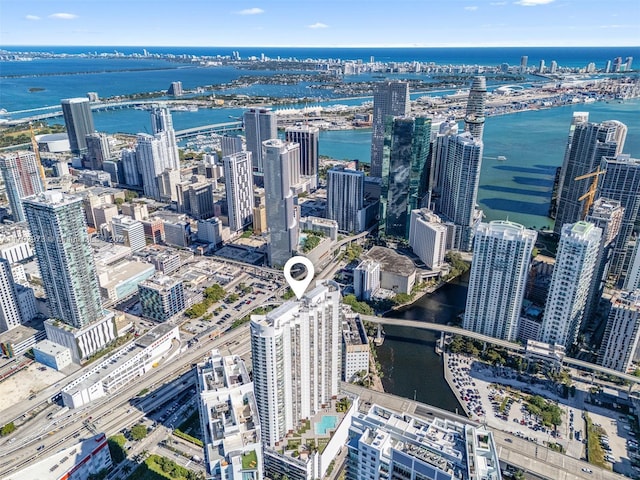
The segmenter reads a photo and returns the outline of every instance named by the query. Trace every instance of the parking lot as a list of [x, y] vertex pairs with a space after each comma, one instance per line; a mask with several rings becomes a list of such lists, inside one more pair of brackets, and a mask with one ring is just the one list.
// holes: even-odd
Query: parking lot
[[[508, 368], [491, 366], [468, 356], [449, 354], [447, 365], [451, 373], [452, 387], [457, 389], [460, 397], [476, 420], [486, 422], [489, 426], [541, 445], [558, 444], [570, 457], [586, 459], [586, 423], [583, 413], [587, 414], [594, 425], [602, 429], [601, 445], [605, 454], [605, 458], [616, 472], [624, 474], [632, 478], [640, 478], [640, 471], [631, 465], [638, 452], [638, 445], [627, 415], [586, 402], [590, 385], [576, 382], [575, 395], [564, 398], [548, 384], [529, 383], [526, 377]], [[544, 425], [537, 416], [531, 414], [525, 406], [532, 395], [538, 395], [553, 402], [560, 410], [561, 422], [557, 429]]]

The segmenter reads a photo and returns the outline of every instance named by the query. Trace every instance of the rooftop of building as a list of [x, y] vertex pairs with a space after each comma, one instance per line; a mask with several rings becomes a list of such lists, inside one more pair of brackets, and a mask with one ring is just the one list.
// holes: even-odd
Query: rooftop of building
[[66, 347], [53, 342], [47, 339], [48, 340], [43, 340], [37, 343], [34, 348], [48, 355], [55, 356], [66, 351], [70, 350]]
[[34, 464], [12, 474], [5, 478], [5, 480], [43, 479], [48, 478], [61, 478], [76, 466], [79, 465], [94, 453], [99, 447], [108, 449], [106, 437], [104, 433], [100, 433], [92, 437], [82, 441], [68, 448], [63, 449], [46, 457]]
[[80, 196], [66, 194], [58, 190], [48, 190], [23, 199], [23, 202], [38, 204], [57, 207], [73, 204], [80, 200]]
[[131, 248], [126, 246], [108, 242], [92, 238], [91, 243], [93, 251], [95, 263], [97, 267], [101, 266], [105, 267], [130, 255], [131, 253]]
[[97, 269], [99, 280], [102, 280], [101, 273], [107, 273], [106, 281], [100, 281], [100, 286], [103, 288], [108, 289], [121, 283], [125, 282], [146, 272], [155, 272], [155, 268], [152, 264], [140, 261], [130, 260], [122, 260], [103, 266], [97, 265]]
[[364, 253], [363, 258], [374, 260], [380, 263], [382, 271], [404, 276], [409, 276], [415, 273], [416, 269], [414, 263], [408, 258], [388, 248], [379, 246], [375, 246], [365, 254]]
[[19, 325], [5, 332], [0, 333], [0, 343], [7, 344], [18, 344], [32, 337], [39, 332], [44, 330], [44, 327], [42, 327], [42, 320], [40, 320], [40, 326], [43, 328], [34, 328], [31, 326]]
[[358, 315], [349, 315], [345, 314], [344, 318], [342, 331], [343, 335], [343, 339], [347, 347], [350, 346], [356, 346], [360, 345], [364, 346], [368, 346], [368, 338]]
[[158, 273], [141, 283], [139, 286], [154, 289], [169, 289], [182, 282], [182, 280]]
[[[85, 389], [102, 381], [115, 372], [128, 362], [141, 353], [160, 338], [175, 329], [177, 333], [178, 327], [168, 324], [159, 324], [144, 335], [115, 352], [114, 354], [95, 364], [92, 368], [81, 377], [67, 385], [61, 390], [69, 394], [73, 395]], [[149, 362], [153, 357], [145, 359]]]
[[[222, 356], [218, 350], [214, 349], [206, 362], [197, 365], [198, 384], [200, 388], [201, 399], [208, 413], [207, 421], [210, 426], [209, 431], [211, 435], [212, 443], [207, 443], [207, 457], [211, 460], [222, 460], [223, 454], [227, 455], [246, 449], [249, 445], [260, 443], [260, 426], [257, 408], [250, 378], [243, 360], [238, 356]], [[223, 447], [223, 453], [217, 448], [221, 443]]]

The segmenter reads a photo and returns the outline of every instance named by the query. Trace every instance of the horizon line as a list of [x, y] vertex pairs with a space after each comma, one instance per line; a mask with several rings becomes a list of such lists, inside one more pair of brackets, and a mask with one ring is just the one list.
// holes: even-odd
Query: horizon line
[[261, 48], [318, 49], [328, 48], [335, 49], [374, 48], [383, 49], [402, 48], [411, 49], [448, 48], [467, 48], [471, 49], [488, 48], [640, 48], [640, 45], [516, 45], [501, 45], [497, 44], [475, 45], [427, 45], [405, 44], [357, 44], [335, 45], [218, 45], [168, 45], [118, 44], [8, 44], [4, 45], [0, 44], [0, 49], [5, 49], [8, 47], [92, 47], [149, 48]]

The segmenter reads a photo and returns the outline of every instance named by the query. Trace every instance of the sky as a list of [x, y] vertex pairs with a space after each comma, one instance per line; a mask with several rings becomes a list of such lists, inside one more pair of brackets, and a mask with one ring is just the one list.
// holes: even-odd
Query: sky
[[640, 0], [320, 0], [28, 0], [0, 0], [0, 46], [24, 45], [194, 46], [309, 46], [356, 47], [360, 46], [401, 47], [536, 46], [640, 46]]

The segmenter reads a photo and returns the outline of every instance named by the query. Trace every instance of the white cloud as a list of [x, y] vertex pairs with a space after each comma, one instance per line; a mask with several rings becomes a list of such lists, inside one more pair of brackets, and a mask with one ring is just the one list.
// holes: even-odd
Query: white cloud
[[264, 13], [264, 10], [260, 8], [254, 7], [255, 8], [250, 8], [235, 12], [236, 14], [243, 15], [255, 15]]
[[330, 27], [326, 24], [319, 22], [317, 22], [311, 25], [308, 25], [308, 28], [315, 29], [322, 29]]
[[41, 17], [34, 15], [26, 15], [25, 18], [26, 20], [35, 21], [40, 20], [41, 18]]
[[603, 25], [599, 26], [599, 28], [604, 29], [615, 29], [630, 28], [634, 28], [634, 26], [629, 24], [611, 24], [607, 25]]
[[55, 19], [66, 20], [72, 20], [78, 18], [78, 16], [74, 14], [68, 13], [56, 13], [49, 15], [49, 18]]
[[463, 10], [470, 11], [474, 11], [478, 10], [478, 6], [467, 6], [463, 8], [465, 9]]
[[507, 5], [508, 2], [504, 1], [499, 1], [501, 2], [490, 2], [490, 5], [493, 6], [502, 6]]
[[555, 0], [519, 0], [514, 3], [523, 6], [535, 6], [547, 4], [551, 3]]

